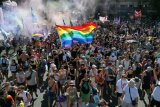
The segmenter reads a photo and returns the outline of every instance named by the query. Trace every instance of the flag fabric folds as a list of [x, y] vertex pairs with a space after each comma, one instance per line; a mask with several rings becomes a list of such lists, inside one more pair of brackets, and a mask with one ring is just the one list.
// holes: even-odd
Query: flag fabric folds
[[61, 40], [62, 47], [65, 48], [70, 48], [75, 41], [82, 44], [91, 43], [93, 39], [93, 35], [91, 34], [92, 32], [96, 27], [97, 26], [93, 23], [89, 23], [85, 24], [81, 26], [61, 26], [57, 25], [56, 27]]
[[66, 25], [65, 21], [64, 20], [63, 18], [63, 24]]
[[70, 21], [70, 26], [73, 26], [73, 24], [71, 20], [71, 18], [69, 19]]
[[38, 33], [36, 33], [31, 36], [38, 37], [43, 37], [45, 35]]

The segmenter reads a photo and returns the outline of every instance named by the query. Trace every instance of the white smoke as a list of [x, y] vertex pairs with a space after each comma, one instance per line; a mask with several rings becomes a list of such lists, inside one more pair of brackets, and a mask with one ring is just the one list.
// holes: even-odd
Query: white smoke
[[[17, 16], [18, 14], [19, 19], [22, 19], [23, 28], [23, 32], [21, 32], [25, 35], [30, 35], [37, 31], [39, 31], [43, 29], [43, 28], [47, 26], [50, 27], [48, 28], [49, 30], [52, 25], [53, 26], [56, 24], [61, 25], [65, 24], [63, 23], [63, 19], [66, 25], [70, 25], [70, 18], [75, 25], [82, 22], [80, 21], [84, 19], [85, 19], [89, 16], [93, 15], [95, 11], [96, 7], [96, 0], [57, 0], [53, 1], [49, 0], [45, 3], [41, 0], [25, 0], [20, 6], [16, 6], [15, 2], [6, 2], [11, 9], [11, 7], [13, 8], [14, 6], [15, 11], [11, 12], [8, 12], [8, 13], [4, 11], [2, 12], [9, 15], [9, 14], [14, 12]], [[35, 11], [37, 19], [37, 23], [33, 23], [32, 20], [32, 16], [31, 9], [32, 7]], [[9, 23], [11, 28], [12, 30], [14, 26], [14, 25]], [[6, 27], [5, 30], [10, 30], [9, 27]], [[11, 19], [13, 18], [12, 16]]]

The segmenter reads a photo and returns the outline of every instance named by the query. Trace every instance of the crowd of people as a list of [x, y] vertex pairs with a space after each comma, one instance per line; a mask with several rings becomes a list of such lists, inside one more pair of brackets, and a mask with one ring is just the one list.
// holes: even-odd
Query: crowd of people
[[[96, 22], [97, 26], [98, 26], [93, 33], [94, 37], [92, 44], [74, 44], [72, 48], [66, 49], [61, 48], [61, 44], [56, 29], [52, 29], [51, 34], [44, 38], [32, 38], [18, 39], [15, 37], [6, 41], [2, 41], [0, 48], [1, 57], [0, 60], [0, 78], [1, 82], [0, 91], [0, 107], [32, 107], [34, 98], [38, 97], [37, 90], [46, 90], [47, 92], [48, 102], [47, 107], [98, 107], [96, 106], [105, 107], [111, 107], [115, 104], [114, 106], [123, 107], [138, 107], [139, 100], [148, 100], [148, 104], [145, 106], [154, 107], [154, 106], [159, 107], [160, 103], [160, 44], [159, 46], [160, 41], [158, 25], [154, 22], [148, 23], [142, 22], [139, 24], [129, 21], [123, 21], [117, 25], [112, 24], [109, 22], [106, 23]], [[143, 98], [147, 95], [148, 99]], [[111, 101], [112, 97], [116, 99]], [[9, 72], [11, 72], [11, 76], [9, 76]]]

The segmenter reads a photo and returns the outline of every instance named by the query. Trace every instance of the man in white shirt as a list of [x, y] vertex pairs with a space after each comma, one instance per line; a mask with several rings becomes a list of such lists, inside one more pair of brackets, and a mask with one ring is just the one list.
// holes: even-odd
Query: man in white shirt
[[97, 86], [95, 79], [95, 77], [96, 77], [98, 73], [96, 72], [98, 72], [97, 67], [96, 65], [92, 65], [92, 67], [89, 73], [90, 78], [92, 82], [95, 87]]
[[152, 97], [151, 103], [151, 107], [155, 107], [153, 106], [159, 107], [160, 105], [160, 80], [159, 82], [158, 80], [157, 85], [154, 89], [151, 95]]
[[[128, 82], [128, 86], [127, 84], [123, 90], [124, 92], [123, 102], [122, 107], [137, 107], [138, 103], [138, 96], [139, 98], [138, 90], [135, 86], [135, 83], [133, 79], [132, 79]], [[135, 105], [131, 102], [135, 101], [137, 103]]]
[[131, 62], [129, 58], [127, 56], [123, 61], [124, 66], [124, 70], [128, 70]]
[[38, 81], [39, 83], [38, 79], [39, 80], [37, 72], [35, 70], [36, 66], [35, 68], [35, 65], [31, 65], [33, 66], [30, 66], [29, 70], [25, 72], [27, 87], [28, 89], [31, 94], [32, 97], [33, 95], [33, 91], [35, 94], [37, 98], [38, 96], [37, 91]]
[[124, 74], [122, 74], [121, 79], [118, 80], [116, 84], [116, 91], [118, 99], [118, 106], [120, 106], [122, 102], [122, 95], [124, 87], [128, 84], [128, 80], [126, 79], [126, 75]]

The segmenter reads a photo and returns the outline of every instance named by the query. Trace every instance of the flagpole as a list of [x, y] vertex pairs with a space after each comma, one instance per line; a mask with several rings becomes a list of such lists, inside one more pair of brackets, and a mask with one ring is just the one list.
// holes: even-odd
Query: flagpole
[[63, 24], [66, 25], [66, 24], [65, 22], [63, 18], [62, 21], [63, 19]]
[[60, 34], [58, 32], [56, 23], [55, 21], [55, 25], [57, 32], [58, 36], [59, 34], [59, 39], [61, 43], [61, 48], [62, 46], [62, 41], [60, 37]]
[[73, 26], [73, 24], [70, 17], [69, 18], [70, 22], [70, 26]]

